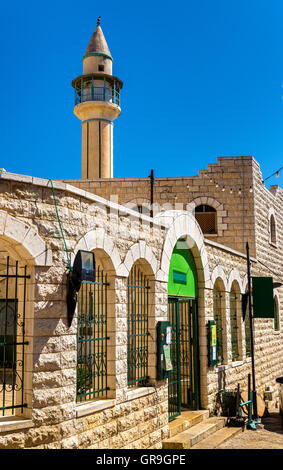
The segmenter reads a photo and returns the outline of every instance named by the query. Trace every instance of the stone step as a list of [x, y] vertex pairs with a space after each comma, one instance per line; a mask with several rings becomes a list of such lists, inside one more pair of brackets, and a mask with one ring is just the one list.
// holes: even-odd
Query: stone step
[[214, 449], [218, 447], [219, 445], [240, 433], [244, 431], [245, 427], [234, 428], [224, 427], [213, 434], [207, 438], [196, 444], [191, 447], [192, 451], [194, 449]]
[[211, 417], [213, 418], [204, 419], [203, 421], [180, 433], [163, 441], [162, 445], [163, 449], [188, 449], [195, 445], [199, 442], [205, 439], [209, 436], [225, 426], [226, 422], [226, 418], [221, 418]]
[[209, 418], [209, 411], [207, 410], [200, 410], [196, 411], [186, 411], [181, 413], [181, 415], [169, 423], [170, 437], [172, 437], [199, 423], [205, 419]]

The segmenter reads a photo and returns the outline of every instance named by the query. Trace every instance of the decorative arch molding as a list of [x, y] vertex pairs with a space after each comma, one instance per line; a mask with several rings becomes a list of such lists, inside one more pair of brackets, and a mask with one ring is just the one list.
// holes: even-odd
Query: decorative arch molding
[[[217, 200], [209, 196], [201, 196], [192, 200], [187, 206], [187, 210], [192, 212], [193, 214], [195, 208], [200, 205], [207, 205], [212, 207], [216, 210], [217, 216], [217, 233], [218, 237], [223, 235], [223, 231], [227, 229], [227, 224], [223, 222], [224, 217], [227, 217], [227, 212], [228, 211], [224, 210], [224, 205]], [[205, 234], [208, 235], [209, 237], [209, 234]]]
[[134, 264], [137, 260], [142, 259], [146, 260], [151, 268], [153, 273], [155, 277], [158, 270], [159, 264], [151, 248], [143, 241], [139, 241], [131, 246], [126, 255], [123, 263], [119, 267], [117, 271], [117, 275], [124, 276], [128, 276]]
[[219, 279], [223, 282], [223, 284], [226, 292], [227, 290], [228, 292], [228, 283], [226, 275], [224, 270], [222, 266], [220, 265], [219, 265], [215, 267], [212, 273], [211, 278], [212, 288], [213, 288], [218, 278]]
[[74, 254], [72, 254], [72, 258], [74, 258], [78, 250], [83, 250], [92, 251], [96, 249], [100, 249], [104, 251], [108, 255], [112, 262], [114, 269], [117, 275], [118, 268], [121, 264], [121, 258], [118, 250], [115, 246], [111, 238], [107, 234], [103, 228], [98, 228], [88, 232], [81, 238], [77, 244], [74, 249]]
[[0, 210], [0, 241], [10, 254], [17, 259], [21, 259], [32, 265], [39, 266], [52, 266], [52, 251], [49, 249], [44, 241], [34, 229], [22, 221], [10, 215], [6, 211]]
[[210, 275], [207, 252], [204, 243], [204, 238], [199, 225], [193, 215], [186, 211], [179, 211], [169, 210], [159, 214], [153, 219], [157, 222], [168, 227], [163, 246], [161, 258], [160, 268], [157, 274], [157, 279], [163, 281], [168, 281], [170, 262], [173, 250], [177, 242], [182, 239], [188, 249], [190, 249], [194, 258], [197, 270], [199, 287], [211, 287]]
[[241, 293], [244, 293], [242, 280], [241, 279], [238, 269], [234, 268], [230, 273], [227, 286], [228, 291], [230, 292], [232, 287], [233, 282], [235, 281], [237, 282]]

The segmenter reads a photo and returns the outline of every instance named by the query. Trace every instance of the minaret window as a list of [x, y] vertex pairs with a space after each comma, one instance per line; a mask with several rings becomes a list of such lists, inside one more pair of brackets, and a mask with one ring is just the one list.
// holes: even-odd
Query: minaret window
[[104, 72], [104, 65], [98, 65], [98, 71], [100, 72]]
[[215, 209], [213, 207], [206, 205], [200, 205], [195, 208], [195, 217], [200, 226], [201, 229], [204, 234], [215, 234], [217, 233], [216, 224], [216, 217], [217, 213]]

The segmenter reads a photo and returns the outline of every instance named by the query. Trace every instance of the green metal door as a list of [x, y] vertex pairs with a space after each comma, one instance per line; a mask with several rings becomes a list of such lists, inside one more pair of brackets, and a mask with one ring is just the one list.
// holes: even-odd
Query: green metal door
[[199, 409], [199, 376], [198, 353], [197, 311], [197, 306], [196, 299], [169, 296], [168, 300], [169, 318], [172, 327], [171, 350], [171, 356], [173, 369], [168, 380], [169, 419], [170, 421], [181, 414], [182, 408]]

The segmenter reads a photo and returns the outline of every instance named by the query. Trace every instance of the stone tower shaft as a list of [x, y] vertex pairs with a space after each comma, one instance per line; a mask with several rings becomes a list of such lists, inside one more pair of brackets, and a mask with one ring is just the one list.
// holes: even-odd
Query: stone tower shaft
[[83, 74], [72, 81], [72, 85], [75, 90], [75, 101], [74, 114], [81, 120], [82, 126], [82, 153], [81, 160], [82, 164], [81, 177], [84, 179], [101, 178], [113, 178], [113, 121], [121, 114], [120, 101], [120, 91], [123, 85], [120, 79], [112, 75], [112, 57], [100, 25], [100, 19], [98, 19], [97, 25], [83, 57]]

